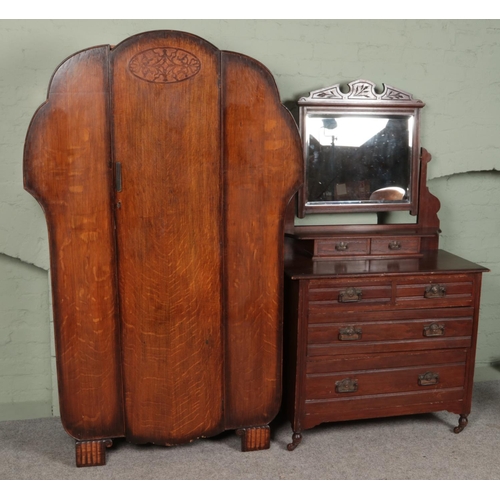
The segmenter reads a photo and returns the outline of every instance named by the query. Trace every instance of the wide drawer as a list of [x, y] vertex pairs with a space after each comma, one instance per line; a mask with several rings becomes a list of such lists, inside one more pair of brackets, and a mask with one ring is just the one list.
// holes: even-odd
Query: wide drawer
[[470, 307], [462, 308], [446, 308], [412, 311], [414, 310], [394, 311], [372, 311], [353, 314], [339, 312], [335, 317], [335, 322], [327, 323], [309, 324], [307, 338], [308, 348], [307, 352], [308, 356], [316, 356], [368, 352], [401, 351], [413, 349], [438, 349], [470, 346], [473, 329], [473, 315], [474, 309]]
[[329, 367], [331, 371], [324, 373], [317, 373], [312, 364], [308, 363], [305, 387], [305, 400], [314, 400], [337, 399], [431, 390], [439, 390], [463, 387], [465, 382], [465, 373], [467, 354], [467, 349], [451, 349], [428, 352], [396, 353], [388, 353], [373, 355], [355, 355], [332, 357], [329, 361]]
[[427, 386], [426, 390], [361, 397], [315, 400], [309, 400], [304, 402], [303, 416], [301, 420], [302, 428], [307, 429], [315, 426], [323, 422], [334, 422], [364, 418], [372, 418], [433, 412], [444, 410], [456, 413], [463, 413], [467, 411], [464, 406], [465, 390], [462, 386], [446, 389], [432, 389]]
[[339, 311], [350, 311], [354, 313], [362, 311], [372, 311], [391, 308], [397, 310], [408, 309], [458, 307], [469, 307], [474, 305], [474, 285], [473, 276], [469, 274], [424, 275], [395, 276], [391, 278], [349, 279], [314, 279], [309, 282], [308, 300], [309, 306], [309, 323], [323, 323], [335, 321]]

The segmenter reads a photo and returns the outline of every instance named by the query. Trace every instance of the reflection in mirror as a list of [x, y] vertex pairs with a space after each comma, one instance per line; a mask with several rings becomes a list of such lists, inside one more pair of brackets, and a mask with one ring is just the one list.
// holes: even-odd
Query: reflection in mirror
[[336, 115], [330, 113], [314, 112], [308, 114], [305, 120], [307, 189], [307, 197], [306, 201], [307, 205], [330, 203], [410, 203], [410, 196], [412, 145], [414, 119], [413, 115], [379, 115], [375, 116], [345, 113]]

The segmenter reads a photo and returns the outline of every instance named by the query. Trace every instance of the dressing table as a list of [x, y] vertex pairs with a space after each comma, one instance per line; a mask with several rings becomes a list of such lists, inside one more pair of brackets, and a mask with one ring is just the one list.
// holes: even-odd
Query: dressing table
[[[298, 196], [297, 219], [290, 218], [286, 236], [285, 275], [285, 348], [286, 374], [285, 397], [287, 413], [292, 425], [293, 437], [287, 449], [294, 450], [302, 440], [302, 432], [322, 423], [442, 411], [446, 410], [459, 415], [455, 433], [461, 432], [467, 424], [471, 406], [481, 282], [485, 268], [439, 249], [439, 200], [429, 192], [426, 184], [427, 168], [431, 155], [420, 146], [420, 113], [424, 103], [404, 91], [386, 85], [380, 94], [369, 80], [356, 80], [344, 90], [338, 85], [318, 90], [299, 100], [300, 126], [305, 162], [305, 180]], [[314, 214], [342, 214], [362, 213], [376, 216], [375, 224], [343, 224], [299, 225], [300, 219]], [[391, 223], [398, 212], [406, 214], [408, 221]]]

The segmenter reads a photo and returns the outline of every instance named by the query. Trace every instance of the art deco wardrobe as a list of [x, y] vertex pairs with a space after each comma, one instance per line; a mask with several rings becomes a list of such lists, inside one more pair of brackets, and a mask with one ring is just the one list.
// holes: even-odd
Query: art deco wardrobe
[[24, 187], [39, 201], [45, 212], [49, 233], [57, 363], [61, 416], [65, 429], [76, 441], [76, 459], [79, 466], [105, 464], [105, 448], [111, 446], [113, 438], [124, 437], [130, 442], [175, 445], [235, 428], [242, 437], [243, 451], [269, 447], [269, 423], [278, 412], [281, 398], [283, 243], [285, 209], [302, 181], [302, 152], [298, 130], [290, 114], [281, 104], [273, 77], [260, 63], [244, 55], [221, 51], [194, 35], [172, 31], [154, 31], [133, 36], [114, 47], [106, 45], [86, 49], [64, 60], [52, 77], [47, 100], [36, 112], [27, 134], [24, 164]]

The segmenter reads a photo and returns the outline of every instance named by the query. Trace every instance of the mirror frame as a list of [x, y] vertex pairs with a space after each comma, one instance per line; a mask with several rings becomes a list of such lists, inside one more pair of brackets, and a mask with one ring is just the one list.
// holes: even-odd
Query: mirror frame
[[[373, 82], [366, 80], [357, 80], [347, 84], [348, 92], [342, 92], [340, 84], [310, 92], [309, 96], [300, 98], [298, 102], [299, 110], [299, 127], [303, 145], [304, 163], [304, 183], [298, 194], [298, 207], [297, 214], [299, 218], [303, 218], [306, 214], [329, 213], [367, 212], [408, 211], [413, 215], [418, 214], [418, 205], [420, 170], [420, 109], [425, 105], [422, 101], [414, 99], [412, 95], [394, 87], [383, 84], [383, 89], [382, 93], [377, 93]], [[351, 114], [360, 113], [374, 116], [387, 114], [413, 116], [414, 120], [410, 172], [409, 203], [391, 203], [363, 201], [355, 204], [338, 202], [308, 203], [307, 198], [308, 187], [307, 182], [308, 139], [305, 132], [306, 119], [310, 113], [317, 113], [337, 115], [341, 113]]]

